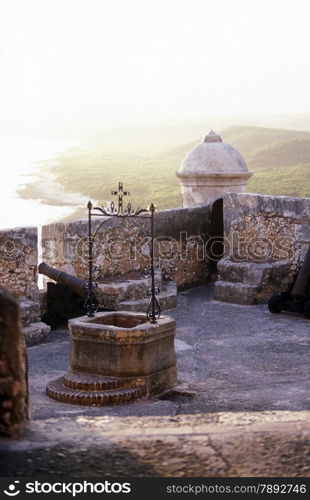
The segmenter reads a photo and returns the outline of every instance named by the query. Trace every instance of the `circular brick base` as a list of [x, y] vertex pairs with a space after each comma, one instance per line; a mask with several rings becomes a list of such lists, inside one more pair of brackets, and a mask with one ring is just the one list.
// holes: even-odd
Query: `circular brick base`
[[72, 389], [90, 391], [101, 391], [112, 390], [125, 387], [124, 380], [116, 377], [109, 377], [93, 375], [80, 372], [67, 371], [63, 378], [63, 382], [65, 386]]
[[144, 396], [146, 392], [144, 387], [140, 386], [126, 387], [126, 380], [112, 377], [103, 377], [69, 371], [62, 377], [47, 384], [46, 391], [48, 396], [58, 401], [65, 403], [82, 405], [99, 406], [122, 404], [129, 402]]

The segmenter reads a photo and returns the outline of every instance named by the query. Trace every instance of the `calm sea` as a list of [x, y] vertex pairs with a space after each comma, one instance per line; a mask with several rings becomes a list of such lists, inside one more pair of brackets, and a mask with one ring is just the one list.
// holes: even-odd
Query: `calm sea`
[[[71, 213], [75, 208], [71, 205], [66, 205], [66, 196], [64, 196], [64, 202], [52, 206], [40, 202], [40, 199], [28, 200], [22, 199], [17, 193], [17, 189], [26, 184], [36, 180], [36, 173], [41, 167], [41, 162], [47, 160], [56, 159], [58, 155], [76, 144], [65, 142], [48, 140], [34, 137], [22, 136], [8, 136], [2, 135], [0, 138], [0, 159], [1, 169], [0, 192], [0, 229], [31, 225], [38, 226], [58, 219]], [[53, 188], [55, 191], [55, 183], [53, 183]]]

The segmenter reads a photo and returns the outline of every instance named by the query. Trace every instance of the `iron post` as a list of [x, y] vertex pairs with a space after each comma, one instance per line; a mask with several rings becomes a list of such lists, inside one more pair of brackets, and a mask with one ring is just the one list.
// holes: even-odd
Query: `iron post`
[[92, 203], [89, 201], [87, 206], [88, 210], [88, 267], [89, 271], [88, 290], [88, 296], [87, 298], [88, 302], [87, 307], [88, 305], [88, 310], [87, 314], [90, 318], [94, 316], [93, 297], [93, 239], [91, 225], [91, 217]]

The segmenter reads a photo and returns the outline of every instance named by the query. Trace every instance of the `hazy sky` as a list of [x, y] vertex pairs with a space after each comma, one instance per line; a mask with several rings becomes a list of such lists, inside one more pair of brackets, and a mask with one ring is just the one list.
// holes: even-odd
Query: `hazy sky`
[[211, 114], [242, 113], [269, 113], [310, 112], [310, 0], [67, 0], [0, 0], [0, 101], [2, 121], [7, 126], [47, 123], [62, 120], [99, 118], [111, 124], [145, 122], [154, 120], [173, 121], [200, 117]]

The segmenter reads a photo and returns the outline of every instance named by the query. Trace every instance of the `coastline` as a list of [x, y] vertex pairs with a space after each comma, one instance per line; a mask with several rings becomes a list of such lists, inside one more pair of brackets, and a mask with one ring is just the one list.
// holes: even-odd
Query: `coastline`
[[56, 179], [53, 169], [58, 163], [58, 157], [77, 144], [48, 140], [36, 137], [20, 136], [1, 136], [4, 147], [1, 153], [1, 163], [6, 174], [0, 188], [1, 209], [0, 214], [0, 230], [23, 226], [39, 226], [67, 218], [76, 218], [76, 212], [81, 212], [88, 201], [86, 197], [77, 193], [68, 193]]

